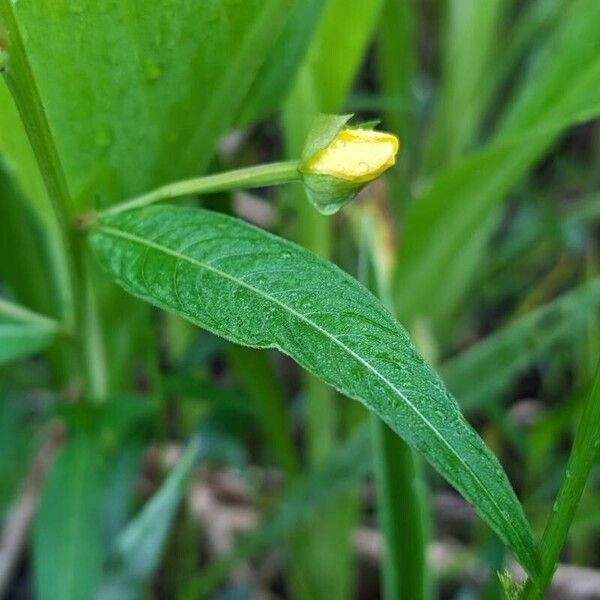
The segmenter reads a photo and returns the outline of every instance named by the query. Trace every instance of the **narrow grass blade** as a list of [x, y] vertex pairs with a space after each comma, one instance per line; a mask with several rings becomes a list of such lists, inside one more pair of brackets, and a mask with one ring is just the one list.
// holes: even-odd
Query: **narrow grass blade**
[[565, 475], [544, 532], [541, 546], [542, 566], [542, 576], [539, 582], [529, 582], [523, 595], [523, 600], [539, 600], [543, 597], [553, 575], [563, 546], [567, 539], [568, 532], [592, 469], [596, 462], [600, 451], [600, 362], [597, 369], [592, 390], [585, 404], [575, 436]]
[[95, 438], [80, 435], [67, 444], [57, 456], [45, 483], [35, 524], [33, 549], [36, 595], [40, 600], [78, 600], [94, 598], [101, 578], [102, 554], [101, 504], [102, 464], [99, 455], [100, 450]]
[[310, 45], [314, 39], [322, 14], [328, 3], [322, 0], [295, 0], [290, 10], [286, 25], [269, 57], [261, 69], [249, 93], [242, 115], [242, 121], [251, 121], [263, 118], [273, 112], [279, 107], [295, 80], [294, 75], [301, 66]]
[[377, 107], [384, 115], [385, 129], [397, 134], [400, 138], [404, 149], [407, 145], [411, 131], [411, 110], [416, 102], [411, 89], [416, 63], [415, 43], [416, 17], [412, 3], [404, 0], [386, 0], [383, 7], [376, 44], [378, 76], [380, 93], [376, 97], [379, 102], [384, 101], [384, 105]]
[[459, 401], [461, 408], [466, 411], [483, 407], [485, 403], [498, 397], [515, 378], [532, 364], [536, 358], [562, 340], [576, 339], [585, 329], [588, 318], [600, 309], [600, 278], [596, 278], [590, 282], [523, 316], [444, 364], [441, 371], [444, 381]]
[[58, 329], [58, 324], [52, 320], [29, 310], [0, 298], [0, 365], [12, 361], [16, 360], [46, 349], [53, 341]]
[[411, 323], [418, 316], [432, 317], [435, 324], [446, 322], [464, 297], [484, 254], [483, 250], [497, 221], [499, 207], [508, 192], [544, 154], [568, 127], [600, 114], [600, 37], [595, 23], [600, 19], [600, 4], [594, 0], [575, 0], [545, 42], [545, 48], [530, 77], [517, 91], [492, 143], [476, 154], [469, 156], [437, 175], [421, 196], [407, 211], [402, 248], [395, 277], [395, 291], [399, 315]]
[[300, 365], [346, 395], [359, 401], [380, 416], [393, 430], [421, 452], [434, 467], [469, 500], [498, 535], [511, 546], [527, 571], [536, 576], [537, 554], [528, 525], [518, 501], [498, 461], [460, 414], [457, 404], [444, 387], [439, 377], [415, 351], [405, 331], [367, 290], [335, 266], [286, 241], [227, 216], [206, 211], [166, 206], [155, 206], [107, 218], [95, 226], [89, 238], [102, 265], [126, 291], [237, 343], [263, 348], [275, 347], [292, 356]]
[[499, 49], [499, 40], [502, 35], [503, 14], [507, 4], [506, 0], [490, 0], [483, 2], [476, 0], [450, 0], [444, 25], [443, 73], [436, 103], [436, 109], [423, 153], [423, 171], [429, 174], [454, 162], [468, 147], [483, 115], [485, 96], [481, 94], [481, 89], [490, 71], [490, 65]]
[[186, 484], [198, 453], [199, 445], [198, 440], [193, 440], [189, 444], [185, 452], [158, 492], [145, 505], [138, 516], [120, 533], [108, 558], [108, 565], [99, 594], [99, 600], [134, 600], [140, 598], [159, 564], [162, 550]]

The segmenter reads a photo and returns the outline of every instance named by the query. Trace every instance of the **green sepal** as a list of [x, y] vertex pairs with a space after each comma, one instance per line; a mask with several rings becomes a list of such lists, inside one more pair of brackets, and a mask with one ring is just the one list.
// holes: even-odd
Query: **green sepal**
[[328, 175], [320, 174], [316, 174], [308, 173], [302, 173], [305, 190], [309, 200], [314, 207], [321, 213], [325, 215], [331, 215], [337, 212], [356, 197], [357, 194], [365, 187], [366, 183], [360, 183], [352, 182], [339, 178]]
[[308, 162], [315, 154], [329, 145], [340, 131], [354, 115], [352, 114], [340, 115], [322, 114], [315, 118], [314, 122], [308, 135], [302, 152], [299, 170], [302, 172], [304, 164]]
[[354, 129], [373, 130], [382, 123], [381, 119], [373, 119], [371, 120], [362, 122], [350, 125], [346, 125], [348, 129]]
[[314, 156], [318, 152], [327, 147], [353, 116], [353, 114], [340, 115], [322, 114], [316, 118], [308, 135], [302, 153], [299, 170], [302, 175], [307, 196], [312, 205], [322, 214], [331, 215], [335, 213], [348, 203], [361, 191], [365, 184], [348, 181], [328, 175], [312, 173], [304, 167]]

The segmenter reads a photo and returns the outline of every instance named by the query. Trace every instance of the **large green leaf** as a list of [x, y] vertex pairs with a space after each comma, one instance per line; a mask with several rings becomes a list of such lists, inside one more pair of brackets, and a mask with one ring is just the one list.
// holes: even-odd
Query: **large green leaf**
[[24, 308], [6, 301], [0, 298], [0, 365], [38, 352], [48, 347], [54, 339], [57, 329], [57, 323], [47, 318], [32, 312]]
[[248, 0], [243, 2], [170, 0], [156, 3], [128, 0], [113, 3], [90, 0], [61, 2], [17, 2], [0, 0], [0, 26], [7, 34], [8, 63], [6, 77], [18, 97], [31, 96], [34, 87], [36, 111], [42, 111], [47, 119], [77, 209], [107, 203], [144, 191], [165, 181], [191, 175], [206, 167], [214, 151], [218, 137], [234, 123], [257, 73], [269, 55], [289, 15], [290, 0]]
[[35, 525], [34, 538], [34, 560], [37, 597], [41, 600], [81, 600], [94, 598], [100, 580], [102, 559], [101, 500], [102, 463], [99, 457], [99, 446], [93, 438], [81, 435], [69, 442], [56, 458], [43, 489]]
[[0, 154], [9, 171], [14, 178], [19, 187], [24, 199], [30, 204], [39, 219], [49, 227], [56, 227], [53, 214], [33, 152], [12, 97], [4, 81], [0, 79]]
[[224, 215], [198, 210], [165, 206], [154, 206], [105, 218], [95, 226], [89, 237], [100, 261], [116, 281], [129, 292], [244, 346], [275, 347], [292, 356], [300, 365], [351, 398], [357, 399], [381, 417], [391, 428], [418, 450], [471, 502], [486, 521], [511, 546], [526, 569], [536, 574], [536, 552], [526, 519], [500, 464], [465, 420], [440, 379], [414, 349], [405, 331], [366, 289], [335, 266], [286, 241]]

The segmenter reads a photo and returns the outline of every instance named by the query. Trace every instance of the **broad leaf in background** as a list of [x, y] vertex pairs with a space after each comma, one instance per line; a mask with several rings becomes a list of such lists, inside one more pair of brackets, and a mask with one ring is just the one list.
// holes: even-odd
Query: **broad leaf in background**
[[[66, 268], [57, 222], [52, 210], [37, 163], [16, 107], [3, 79], [0, 77], [0, 160], [3, 171], [0, 175], [0, 203], [3, 220], [0, 233], [0, 250], [5, 250], [13, 264], [1, 264], [3, 278], [8, 279], [21, 301], [34, 302], [37, 309], [49, 312], [52, 300], [57, 299], [57, 309], [69, 304]], [[65, 309], [61, 311], [64, 320], [70, 320]], [[23, 273], [22, 264], [27, 264], [29, 272]], [[16, 261], [18, 269], [13, 268]]]
[[102, 464], [96, 439], [80, 434], [69, 442], [59, 453], [44, 484], [34, 530], [34, 556], [36, 595], [40, 600], [78, 600], [94, 598], [100, 581], [103, 552], [103, 544], [101, 524]]
[[492, 146], [461, 161], [436, 177], [428, 188], [409, 208], [404, 225], [404, 235], [395, 280], [396, 299], [401, 319], [410, 323], [419, 315], [432, 317], [438, 323], [447, 318], [462, 299], [484, 254], [484, 248], [496, 222], [500, 203], [508, 192], [537, 161], [567, 127], [600, 114], [600, 33], [596, 25], [600, 18], [600, 4], [595, 0], [575, 0], [546, 42], [547, 47], [527, 85], [517, 93], [499, 135]]
[[364, 287], [335, 266], [286, 241], [230, 217], [206, 211], [156, 205], [102, 219], [89, 234], [91, 242], [102, 265], [123, 288], [150, 303], [177, 314], [236, 343], [263, 348], [275, 347], [292, 356], [300, 365], [351, 398], [361, 401], [431, 462], [445, 478], [465, 496], [502, 539], [510, 545], [525, 568], [535, 576], [538, 559], [529, 528], [518, 501], [498, 461], [464, 419], [439, 378], [414, 349], [405, 331]]
[[101, 587], [99, 596], [100, 600], [135, 600], [140, 598], [159, 564], [163, 548], [172, 522], [184, 492], [186, 484], [198, 454], [199, 444], [195, 438], [190, 443], [176, 466], [158, 491], [147, 503], [136, 518], [120, 533], [108, 558], [108, 568]]
[[[169, 180], [190, 176], [205, 168], [214, 152], [218, 136], [231, 127], [256, 76], [270, 52], [289, 15], [289, 1], [262, 0], [228, 3], [218, 0], [199, 2], [142, 3], [132, 0], [115, 3], [100, 3], [90, 0], [74, 3], [35, 3], [0, 0], [0, 23], [5, 34], [9, 59], [6, 77], [16, 91], [32, 84], [26, 79], [32, 75], [53, 136], [77, 211], [97, 203], [106, 204], [143, 191]], [[28, 65], [16, 61], [20, 44]]]
[[56, 225], [52, 210], [37, 163], [16, 107], [4, 80], [0, 77], [0, 155], [7, 168], [8, 172], [13, 176], [22, 193], [40, 220], [47, 227], [55, 229]]
[[53, 342], [57, 329], [57, 323], [47, 318], [32, 312], [22, 307], [6, 301], [0, 298], [0, 365], [12, 361], [25, 357], [45, 349]]

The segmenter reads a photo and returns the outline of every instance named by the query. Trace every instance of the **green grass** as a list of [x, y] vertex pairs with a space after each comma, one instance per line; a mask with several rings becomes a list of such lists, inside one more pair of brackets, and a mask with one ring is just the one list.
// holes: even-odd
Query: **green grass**
[[[559, 562], [600, 569], [597, 484], [600, 273], [599, 223], [600, 5], [596, 0], [446, 0], [442, 3], [383, 0], [158, 1], [32, 3], [0, 0], [0, 470], [0, 523], [12, 536], [16, 509], [36, 499], [39, 508], [17, 532], [19, 545], [0, 545], [0, 595], [30, 588], [32, 597], [72, 600], [276, 594], [286, 598], [501, 598], [501, 587], [520, 600], [543, 598]], [[302, 165], [345, 125], [374, 120], [401, 139], [396, 167], [366, 187], [350, 206], [341, 206], [365, 185], [306, 172]], [[47, 466], [37, 452], [58, 429], [64, 444]], [[450, 543], [445, 564], [428, 564], [432, 549]], [[510, 553], [528, 575], [521, 587], [510, 570]], [[468, 576], [475, 568], [487, 581], [479, 590]], [[334, 199], [337, 216], [318, 213]], [[461, 521], [467, 503], [475, 510], [470, 522]], [[449, 498], [458, 509], [450, 516], [443, 507]]]

